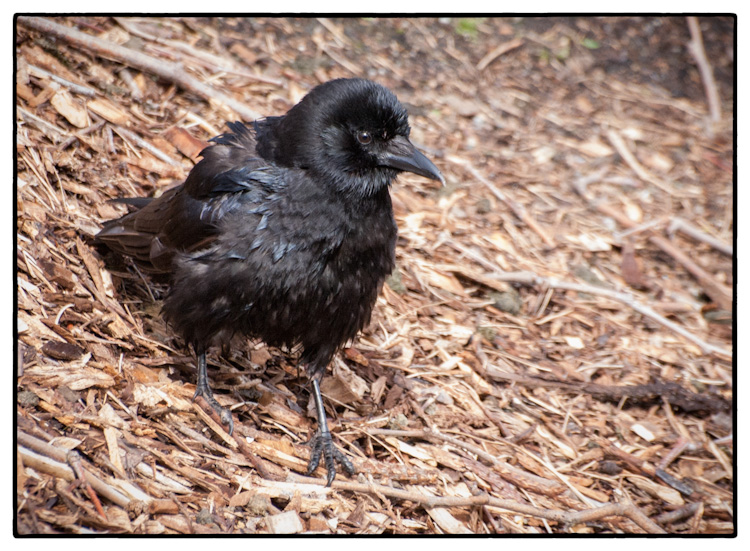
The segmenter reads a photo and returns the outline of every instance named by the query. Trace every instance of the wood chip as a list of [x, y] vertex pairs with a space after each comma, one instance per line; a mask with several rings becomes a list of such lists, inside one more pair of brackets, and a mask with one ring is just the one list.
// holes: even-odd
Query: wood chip
[[127, 125], [129, 119], [126, 113], [117, 106], [108, 100], [103, 98], [97, 98], [89, 101], [87, 104], [88, 109], [89, 109], [101, 117], [110, 122], [119, 125]]
[[50, 98], [50, 102], [57, 112], [72, 124], [78, 128], [84, 128], [90, 125], [90, 121], [85, 106], [80, 103], [73, 98], [69, 91], [63, 88], [59, 90]]
[[184, 155], [192, 160], [197, 161], [202, 150], [210, 144], [196, 138], [183, 128], [174, 126], [169, 128], [162, 133], [162, 137], [167, 140]]
[[625, 477], [641, 489], [653, 496], [663, 500], [671, 505], [677, 506], [681, 506], [685, 504], [684, 500], [679, 492], [673, 489], [641, 477], [631, 476]]
[[42, 382], [51, 387], [64, 386], [76, 391], [83, 390], [91, 387], [106, 388], [112, 387], [115, 383], [114, 378], [98, 369], [69, 364], [61, 366], [44, 365], [26, 366], [24, 369], [24, 376], [28, 377], [30, 381]]
[[273, 534], [294, 534], [302, 532], [304, 528], [303, 524], [296, 511], [290, 511], [266, 517], [265, 521], [269, 531]]

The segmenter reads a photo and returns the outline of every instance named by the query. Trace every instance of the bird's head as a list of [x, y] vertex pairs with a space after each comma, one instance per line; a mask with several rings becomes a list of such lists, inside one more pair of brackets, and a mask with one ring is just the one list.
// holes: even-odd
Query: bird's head
[[341, 190], [362, 197], [370, 196], [392, 182], [399, 172], [406, 171], [444, 182], [444, 178], [436, 166], [409, 142], [410, 129], [406, 111], [392, 92], [377, 83], [362, 79], [337, 79], [317, 86], [280, 121], [277, 136], [281, 151], [286, 150], [284, 157], [294, 160], [294, 166], [306, 169], [319, 176], [321, 181], [332, 184]]

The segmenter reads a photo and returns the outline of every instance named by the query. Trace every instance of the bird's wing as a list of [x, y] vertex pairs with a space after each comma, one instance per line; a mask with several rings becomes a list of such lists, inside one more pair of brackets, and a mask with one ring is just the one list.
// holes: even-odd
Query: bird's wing
[[97, 239], [119, 253], [133, 257], [144, 269], [154, 272], [170, 272], [175, 253], [196, 251], [209, 246], [216, 237], [220, 220], [240, 204], [239, 195], [245, 208], [249, 203], [261, 203], [283, 183], [276, 169], [255, 154], [255, 140], [251, 130], [240, 123], [229, 123], [230, 131], [215, 138], [214, 143], [202, 152], [203, 159], [194, 167], [184, 184], [169, 190], [159, 197], [149, 201], [125, 201], [142, 207], [138, 210], [105, 224]]

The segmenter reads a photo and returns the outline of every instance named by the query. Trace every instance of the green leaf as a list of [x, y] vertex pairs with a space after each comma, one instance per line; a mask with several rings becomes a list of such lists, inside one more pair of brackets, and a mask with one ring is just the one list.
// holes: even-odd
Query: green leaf
[[598, 49], [600, 46], [599, 42], [593, 39], [589, 38], [584, 38], [582, 42], [582, 46], [588, 49]]
[[456, 33], [472, 39], [476, 39], [478, 34], [478, 25], [485, 21], [486, 18], [460, 18], [454, 28]]

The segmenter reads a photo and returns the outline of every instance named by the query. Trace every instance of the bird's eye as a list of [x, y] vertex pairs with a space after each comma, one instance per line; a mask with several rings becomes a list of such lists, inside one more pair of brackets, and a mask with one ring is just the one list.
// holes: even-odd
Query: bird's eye
[[366, 131], [359, 131], [357, 134], [357, 139], [361, 144], [366, 145], [370, 144], [372, 141], [372, 134]]

